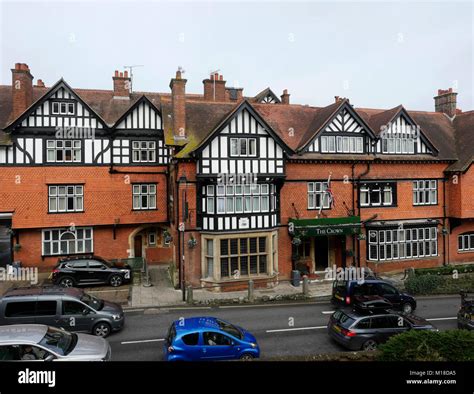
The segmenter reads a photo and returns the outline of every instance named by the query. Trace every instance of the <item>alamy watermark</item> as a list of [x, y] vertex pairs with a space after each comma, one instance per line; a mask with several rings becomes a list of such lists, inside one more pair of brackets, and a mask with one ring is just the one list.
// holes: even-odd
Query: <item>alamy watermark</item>
[[38, 284], [38, 267], [21, 267], [7, 266], [7, 268], [0, 268], [0, 282], [11, 281], [15, 282], [16, 281], [23, 281], [30, 282], [30, 284], [34, 285]]
[[327, 267], [325, 270], [325, 280], [335, 280], [339, 281], [346, 280], [344, 281], [356, 280], [358, 284], [363, 284], [366, 276], [366, 272], [364, 267], [358, 268], [360, 267], [347, 267], [349, 268], [337, 267], [335, 264], [331, 267]]

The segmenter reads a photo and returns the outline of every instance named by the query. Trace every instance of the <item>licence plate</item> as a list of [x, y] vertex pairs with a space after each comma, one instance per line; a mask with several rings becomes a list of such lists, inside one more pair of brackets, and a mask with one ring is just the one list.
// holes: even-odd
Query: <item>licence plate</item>
[[336, 294], [335, 297], [335, 298], [341, 300], [342, 301], [345, 299], [343, 297]]
[[333, 327], [334, 331], [338, 332], [339, 334], [341, 332], [341, 328], [339, 326], [335, 325]]
[[50, 275], [49, 274], [48, 279], [50, 279], [51, 280], [53, 275], [51, 272]]

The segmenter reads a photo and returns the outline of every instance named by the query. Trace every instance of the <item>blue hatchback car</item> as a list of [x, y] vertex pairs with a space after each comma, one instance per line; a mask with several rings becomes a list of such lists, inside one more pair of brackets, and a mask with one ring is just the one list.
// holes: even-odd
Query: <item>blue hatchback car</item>
[[255, 337], [243, 328], [213, 317], [192, 317], [194, 318], [181, 319], [172, 323], [164, 343], [164, 355], [166, 361], [199, 361], [222, 360], [233, 360], [237, 359], [246, 360], [251, 360], [260, 356], [260, 350]]

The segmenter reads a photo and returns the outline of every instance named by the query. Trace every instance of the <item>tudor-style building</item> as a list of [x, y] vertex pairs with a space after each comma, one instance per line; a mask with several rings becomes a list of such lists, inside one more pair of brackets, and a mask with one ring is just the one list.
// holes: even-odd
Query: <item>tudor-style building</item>
[[34, 87], [28, 66], [19, 64], [12, 71], [12, 86], [0, 86], [0, 217], [0, 250], [4, 264], [13, 259], [48, 269], [62, 254], [93, 253], [110, 258], [145, 256], [149, 262], [172, 264], [176, 284], [231, 289], [252, 277], [259, 286], [290, 278], [292, 269], [313, 273], [332, 266], [368, 266], [380, 272], [470, 261], [474, 260], [474, 204], [470, 196], [474, 191], [472, 135], [474, 112], [456, 110], [456, 92], [440, 90], [435, 98], [435, 112], [410, 111], [401, 106], [386, 110], [355, 107], [348, 99], [338, 98], [325, 108], [292, 104], [286, 89], [279, 99], [269, 87], [253, 97], [244, 97], [241, 88], [229, 88], [221, 75], [214, 75], [203, 81], [203, 94], [186, 94], [186, 81], [179, 70], [170, 83], [171, 94], [129, 92], [127, 74], [115, 73], [113, 91], [73, 89], [63, 79], [48, 89], [40, 81]]

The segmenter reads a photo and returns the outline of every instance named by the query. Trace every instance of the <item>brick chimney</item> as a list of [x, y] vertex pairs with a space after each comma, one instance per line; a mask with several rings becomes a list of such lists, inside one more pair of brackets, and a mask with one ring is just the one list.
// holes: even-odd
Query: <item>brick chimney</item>
[[281, 103], [289, 105], [290, 103], [290, 94], [289, 94], [287, 89], [285, 89], [284, 88], [283, 93], [280, 97], [281, 97]]
[[204, 88], [204, 101], [217, 101], [222, 102], [226, 101], [226, 86], [225, 88], [226, 81], [223, 80], [223, 76], [218, 74], [218, 73], [210, 74], [210, 78], [203, 80]]
[[185, 87], [187, 80], [182, 78], [182, 73], [180, 69], [176, 73], [176, 77], [170, 80], [170, 85], [172, 100], [172, 117], [174, 140], [181, 140], [186, 138], [186, 108]]
[[43, 80], [42, 79], [38, 79], [36, 85], [33, 86], [40, 88], [44, 88], [46, 87]]
[[11, 69], [12, 73], [12, 118], [15, 119], [27, 109], [33, 103], [33, 85], [32, 83], [33, 77], [27, 64], [21, 63], [16, 63], [14, 69]]
[[120, 72], [116, 70], [113, 79], [114, 94], [114, 98], [119, 99], [130, 99], [130, 94], [131, 80], [128, 75], [128, 71]]
[[226, 88], [226, 101], [230, 101], [234, 102], [235, 101], [239, 101], [243, 100], [243, 88]]
[[435, 111], [447, 114], [449, 117], [453, 117], [457, 113], [456, 109], [457, 105], [457, 93], [453, 91], [451, 87], [447, 90], [438, 89], [438, 95], [434, 97], [435, 103]]

